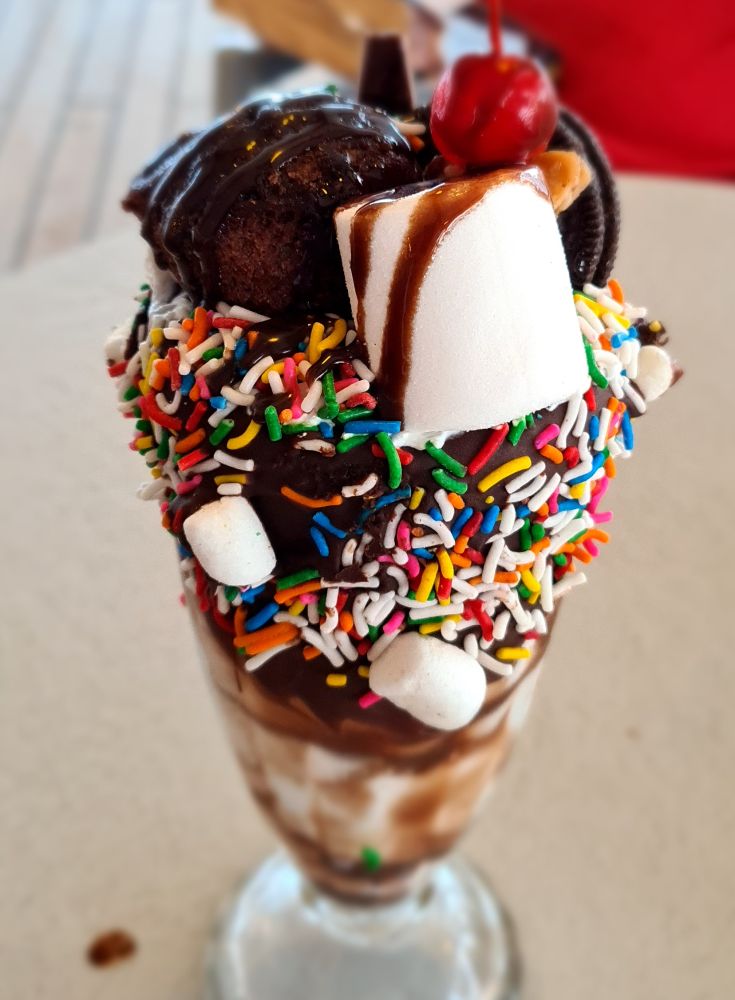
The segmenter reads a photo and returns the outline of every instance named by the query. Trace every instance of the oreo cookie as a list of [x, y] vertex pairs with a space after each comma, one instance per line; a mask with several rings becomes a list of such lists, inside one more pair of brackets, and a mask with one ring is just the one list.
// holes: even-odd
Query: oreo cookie
[[559, 217], [559, 224], [573, 286], [580, 289], [586, 281], [603, 286], [610, 276], [617, 251], [620, 226], [620, 211], [617, 190], [610, 166], [599, 144], [586, 126], [567, 109], [562, 109], [549, 148], [571, 150], [585, 158], [592, 173], [592, 182], [570, 208]]

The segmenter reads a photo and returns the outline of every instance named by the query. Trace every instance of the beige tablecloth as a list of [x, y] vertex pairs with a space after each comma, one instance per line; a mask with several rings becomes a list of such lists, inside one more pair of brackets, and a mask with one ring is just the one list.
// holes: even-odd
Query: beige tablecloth
[[[237, 878], [269, 849], [272, 839], [243, 790], [214, 715], [180, 606], [173, 555], [154, 508], [133, 498], [142, 467], [126, 447], [128, 428], [116, 414], [113, 389], [102, 368], [101, 343], [112, 322], [125, 315], [140, 273], [141, 247], [127, 238], [83, 249], [1, 282], [0, 397], [2, 490], [0, 640], [0, 995], [15, 1000], [193, 1000], [200, 995], [200, 954], [218, 902]], [[488, 870], [517, 919], [526, 963], [526, 1000], [715, 1000], [735, 996], [735, 806], [733, 796], [735, 673], [729, 652], [733, 591], [733, 421], [731, 404], [735, 349], [731, 307], [735, 190], [629, 179], [623, 185], [625, 229], [618, 270], [631, 299], [646, 302], [668, 321], [688, 376], [638, 427], [636, 455], [613, 486], [613, 545], [592, 571], [592, 585], [572, 595], [562, 616], [528, 729], [486, 815], [467, 840], [470, 853]], [[140, 944], [135, 958], [114, 968], [95, 970], [83, 958], [90, 938], [114, 925], [129, 930]]]

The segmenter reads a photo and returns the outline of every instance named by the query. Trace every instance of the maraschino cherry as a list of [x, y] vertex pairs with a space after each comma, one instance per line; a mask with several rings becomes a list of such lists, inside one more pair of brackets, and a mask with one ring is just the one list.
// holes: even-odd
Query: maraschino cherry
[[452, 163], [481, 168], [523, 163], [546, 148], [556, 125], [558, 110], [553, 85], [544, 70], [531, 60], [502, 54], [501, 43], [499, 0], [489, 0], [492, 52], [487, 55], [469, 55], [460, 59], [447, 70], [437, 85], [432, 102], [430, 126], [432, 137], [439, 152]]

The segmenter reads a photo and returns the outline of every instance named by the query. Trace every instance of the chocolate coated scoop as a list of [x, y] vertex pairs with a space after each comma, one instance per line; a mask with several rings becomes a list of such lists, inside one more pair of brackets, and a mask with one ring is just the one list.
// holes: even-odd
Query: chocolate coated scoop
[[171, 271], [186, 291], [212, 305], [223, 298], [269, 314], [291, 309], [322, 308], [340, 312], [346, 305], [346, 292], [332, 225], [333, 209], [349, 200], [417, 180], [420, 171], [410, 145], [385, 113], [323, 92], [299, 96], [269, 97], [247, 104], [197, 134], [182, 136], [164, 150], [135, 179], [123, 204], [142, 221], [142, 235], [150, 243], [158, 266]]

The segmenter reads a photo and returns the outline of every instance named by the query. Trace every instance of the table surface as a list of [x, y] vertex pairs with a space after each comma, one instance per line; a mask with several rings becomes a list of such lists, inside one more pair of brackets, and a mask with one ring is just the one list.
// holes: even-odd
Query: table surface
[[[142, 473], [101, 363], [104, 333], [126, 313], [140, 274], [141, 245], [128, 235], [54, 259], [0, 283], [5, 312], [0, 352], [3, 493], [0, 630], [0, 957], [5, 995], [17, 1000], [194, 1000], [199, 997], [201, 952], [218, 904], [238, 877], [269, 850], [273, 840], [242, 787], [199, 670], [178, 593], [174, 557], [153, 509], [133, 497]], [[622, 182], [625, 228], [618, 268], [629, 296], [668, 320], [687, 377], [639, 424], [637, 452], [614, 485], [613, 543], [591, 573], [592, 583], [566, 602], [531, 719], [490, 806], [467, 840], [467, 851], [487, 869], [517, 920], [526, 966], [525, 1000], [711, 1000], [735, 996], [734, 728], [735, 675], [725, 649], [734, 547], [728, 524], [733, 487], [729, 376], [735, 366], [735, 345], [724, 300], [732, 278], [735, 189], [629, 178]], [[140, 944], [134, 959], [103, 971], [87, 965], [84, 952], [91, 938], [114, 926], [129, 930]], [[713, 536], [697, 537], [701, 507], [691, 491], [707, 484]]]

